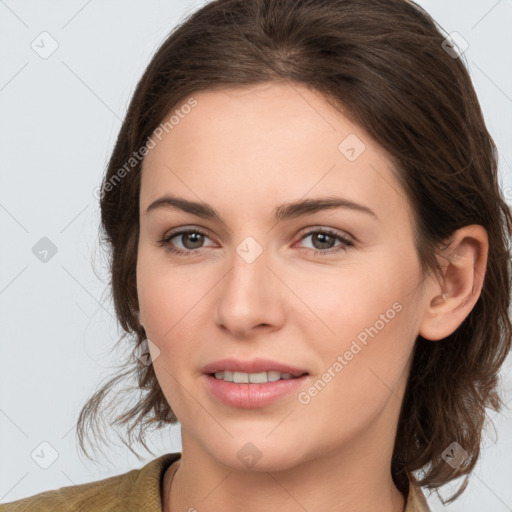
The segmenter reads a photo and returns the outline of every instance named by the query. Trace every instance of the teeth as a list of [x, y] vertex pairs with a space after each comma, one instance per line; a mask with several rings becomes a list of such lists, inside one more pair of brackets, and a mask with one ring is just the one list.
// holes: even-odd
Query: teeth
[[235, 371], [234, 373], [233, 371], [233, 382], [238, 383], [249, 383], [249, 374], [243, 372], [239, 372]]
[[272, 382], [275, 381], [279, 380], [281, 377], [281, 376], [280, 372], [276, 371], [268, 371], [267, 373], [268, 377], [268, 381]]
[[234, 371], [219, 371], [214, 374], [216, 378], [230, 382], [241, 383], [260, 383], [273, 382], [279, 380], [285, 380], [295, 378], [289, 373], [281, 373], [277, 371], [266, 371], [254, 373], [250, 373]]

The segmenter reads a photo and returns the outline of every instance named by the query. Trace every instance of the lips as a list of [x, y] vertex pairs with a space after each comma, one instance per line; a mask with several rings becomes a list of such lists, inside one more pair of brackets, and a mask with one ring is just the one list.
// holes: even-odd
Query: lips
[[225, 358], [208, 364], [202, 369], [205, 374], [213, 375], [217, 372], [224, 371], [233, 371], [249, 373], [255, 373], [267, 371], [275, 371], [286, 374], [287, 373], [292, 375], [292, 377], [299, 377], [309, 373], [306, 369], [296, 367], [276, 361], [262, 358], [258, 358], [248, 361], [239, 360], [232, 358]]

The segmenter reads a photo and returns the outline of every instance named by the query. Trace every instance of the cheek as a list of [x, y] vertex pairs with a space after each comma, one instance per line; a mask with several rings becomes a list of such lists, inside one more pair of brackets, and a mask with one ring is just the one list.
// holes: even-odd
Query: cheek
[[197, 284], [180, 276], [180, 272], [172, 269], [163, 269], [161, 261], [157, 262], [155, 257], [151, 258], [140, 251], [137, 264], [137, 290], [140, 309], [144, 322], [146, 335], [157, 348], [156, 357], [152, 357], [155, 374], [164, 395], [175, 414], [181, 419], [187, 413], [187, 394], [183, 392], [183, 386], [190, 387], [183, 375], [184, 368], [189, 368], [189, 361], [195, 350], [192, 346], [195, 339], [200, 338], [193, 334], [195, 310], [193, 306], [198, 300]]
[[[370, 263], [349, 269], [341, 269], [334, 279], [317, 279], [314, 290], [305, 283], [301, 291], [307, 298], [306, 302], [322, 321], [315, 320], [306, 327], [312, 350], [320, 356], [324, 367], [321, 371], [325, 371], [342, 357], [342, 370], [338, 364], [336, 375], [345, 375], [337, 380], [342, 393], [354, 389], [354, 382], [363, 394], [372, 395], [374, 391], [372, 386], [380, 378], [391, 386], [399, 379], [413, 347], [417, 326], [417, 306], [412, 292], [419, 281], [419, 267], [413, 257], [403, 259], [396, 253], [380, 254]], [[317, 342], [320, 332], [324, 332], [322, 344]]]
[[[398, 264], [392, 259], [383, 254], [376, 257], [350, 266], [318, 272], [306, 280], [298, 275], [290, 275], [287, 283], [293, 283], [294, 294], [302, 300], [295, 305], [296, 313], [304, 314], [317, 329], [318, 335], [322, 332], [329, 338], [329, 331], [332, 339], [339, 341], [334, 348], [338, 349], [343, 347], [345, 343], [378, 322], [378, 327], [382, 327], [382, 322], [399, 316], [396, 311], [402, 306], [416, 279], [416, 274], [412, 268], [405, 268], [404, 264]], [[381, 321], [381, 315], [386, 317]]]
[[163, 249], [156, 250], [143, 245], [139, 249], [136, 274], [138, 301], [147, 332], [152, 334], [156, 339], [163, 340], [172, 333], [173, 328], [191, 307], [191, 303], [200, 292], [200, 283], [181, 272], [179, 268], [174, 268], [169, 265], [165, 258]]
[[195, 359], [204, 347], [202, 343], [205, 338], [205, 310], [208, 306], [207, 294], [214, 284], [205, 279], [200, 279], [196, 272], [185, 272], [183, 268], [168, 266], [162, 258], [153, 254], [148, 255], [141, 251], [137, 265], [137, 288], [140, 308], [147, 337], [158, 347], [159, 355], [154, 361], [155, 372], [168, 401], [176, 403], [179, 394], [177, 381], [186, 386], [191, 375], [191, 369], [196, 369], [197, 363]]
[[326, 429], [325, 425], [332, 425], [332, 417], [341, 418], [348, 436], [350, 431], [357, 432], [365, 425], [370, 424], [384, 409], [389, 402], [401, 396], [402, 389], [407, 377], [406, 372], [414, 341], [411, 337], [410, 317], [401, 301], [395, 301], [396, 296], [392, 293], [389, 297], [383, 294], [361, 294], [351, 297], [351, 301], [344, 306], [332, 304], [333, 312], [329, 326], [337, 334], [324, 336], [325, 342], [320, 344], [317, 337], [313, 350], [320, 356], [322, 364], [313, 384], [317, 389], [304, 390], [311, 396], [311, 404], [305, 407], [304, 411], [318, 419], [318, 424], [324, 425], [322, 434], [336, 436], [339, 424]]

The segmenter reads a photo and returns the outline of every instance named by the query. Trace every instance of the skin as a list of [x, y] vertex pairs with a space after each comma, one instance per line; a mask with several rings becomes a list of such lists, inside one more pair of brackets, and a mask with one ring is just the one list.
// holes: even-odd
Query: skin
[[[467, 226], [457, 232], [449, 255], [442, 259], [444, 279], [423, 276], [414, 243], [411, 208], [392, 171], [388, 155], [365, 131], [350, 122], [318, 93], [298, 84], [268, 83], [255, 86], [196, 93], [197, 106], [159, 140], [144, 160], [140, 196], [140, 231], [136, 271], [141, 320], [149, 339], [155, 372], [166, 399], [182, 424], [182, 458], [165, 472], [163, 511], [262, 511], [336, 510], [402, 512], [406, 502], [392, 481], [390, 467], [399, 413], [407, 382], [416, 335], [439, 341], [455, 330], [471, 310], [481, 290], [487, 255], [487, 234], [481, 226]], [[301, 404], [294, 392], [271, 405], [253, 410], [224, 405], [211, 396], [203, 383], [201, 367], [229, 355], [245, 360], [263, 356], [306, 369], [310, 374], [300, 391], [306, 391], [349, 349], [353, 340], [397, 303], [402, 309], [352, 358], [308, 404]], [[371, 208], [378, 218], [350, 208], [336, 208], [276, 222], [272, 213], [275, 207], [287, 202], [326, 196], [342, 197]], [[223, 220], [205, 219], [170, 207], [145, 212], [150, 203], [167, 193], [212, 205]], [[183, 251], [199, 248], [193, 256], [173, 255], [157, 242], [180, 227], [200, 228], [207, 237], [176, 236], [170, 244]], [[365, 150], [352, 162], [338, 150], [339, 143], [353, 133], [365, 144]], [[235, 249], [250, 235], [264, 251], [250, 264]], [[257, 447], [262, 457], [249, 468], [236, 455], [248, 441]], [[315, 229], [330, 229], [354, 242], [343, 251], [326, 253], [341, 246], [339, 239], [305, 234]]]

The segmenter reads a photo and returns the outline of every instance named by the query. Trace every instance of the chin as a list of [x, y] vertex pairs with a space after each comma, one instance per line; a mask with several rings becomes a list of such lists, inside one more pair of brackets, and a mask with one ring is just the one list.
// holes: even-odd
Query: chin
[[254, 438], [250, 442], [248, 436], [244, 436], [243, 440], [231, 439], [227, 444], [225, 443], [210, 451], [210, 455], [217, 461], [234, 471], [251, 472], [256, 473], [284, 471], [294, 467], [301, 462], [295, 445], [289, 446], [279, 442], [272, 442], [265, 438], [266, 434], [258, 438]]

